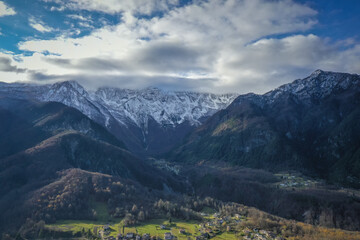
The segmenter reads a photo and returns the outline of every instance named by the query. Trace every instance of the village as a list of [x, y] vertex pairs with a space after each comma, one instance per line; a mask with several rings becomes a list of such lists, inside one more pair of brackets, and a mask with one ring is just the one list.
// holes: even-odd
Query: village
[[309, 188], [321, 185], [321, 182], [313, 180], [314, 179], [304, 178], [301, 174], [297, 173], [279, 173], [274, 175], [279, 178], [280, 181], [275, 184], [278, 188], [288, 189], [289, 188]]
[[[114, 236], [110, 233], [114, 232], [110, 225], [104, 225], [98, 232], [97, 228], [95, 231], [101, 239], [106, 240], [158, 240], [163, 239], [167, 240], [184, 239], [192, 240], [217, 239], [229, 239], [226, 237], [224, 238], [224, 233], [232, 239], [244, 239], [248, 240], [252, 239], [257, 240], [281, 240], [285, 239], [269, 231], [257, 229], [251, 229], [247, 227], [238, 227], [241, 222], [246, 220], [246, 217], [237, 214], [233, 217], [225, 216], [221, 216], [217, 213], [210, 216], [203, 213], [203, 216], [205, 220], [203, 223], [193, 225], [194, 232], [191, 233], [186, 229], [179, 226], [175, 223], [170, 222], [156, 226], [157, 231], [156, 234], [151, 235], [150, 233], [140, 233], [136, 228], [136, 232], [127, 232], [125, 227], [123, 227], [122, 232]], [[159, 234], [164, 231], [167, 231], [161, 234]]]

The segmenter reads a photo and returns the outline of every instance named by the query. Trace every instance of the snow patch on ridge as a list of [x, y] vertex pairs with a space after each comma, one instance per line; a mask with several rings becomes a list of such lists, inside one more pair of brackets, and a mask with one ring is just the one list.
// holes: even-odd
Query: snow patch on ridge
[[53, 101], [62, 103], [66, 105], [77, 109], [90, 118], [109, 128], [112, 121], [116, 121], [124, 126], [135, 125], [142, 129], [145, 134], [147, 133], [150, 118], [163, 127], [175, 127], [187, 121], [192, 125], [200, 125], [202, 119], [210, 116], [216, 112], [227, 107], [238, 95], [236, 94], [224, 94], [220, 95], [207, 93], [200, 93], [181, 91], [176, 92], [164, 91], [157, 88], [151, 87], [140, 90], [136, 90], [112, 88], [101, 88], [95, 91], [87, 91], [75, 81], [68, 81], [46, 85], [24, 84], [10, 84], [2, 83], [0, 92], [13, 97], [22, 98], [30, 98], [39, 100], [45, 102]]

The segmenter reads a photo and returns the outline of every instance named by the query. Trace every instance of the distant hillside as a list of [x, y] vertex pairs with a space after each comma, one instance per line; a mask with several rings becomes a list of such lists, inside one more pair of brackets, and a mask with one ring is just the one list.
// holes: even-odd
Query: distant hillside
[[101, 140], [123, 148], [125, 148], [124, 144], [113, 136], [107, 130], [84, 115], [79, 111], [73, 108], [68, 107], [62, 104], [54, 102], [41, 103], [41, 102], [16, 99], [3, 96], [0, 100], [0, 112], [1, 116], [0, 123], [0, 157], [7, 156], [35, 145], [47, 138], [63, 131], [72, 130], [77, 131], [97, 140]]
[[319, 69], [308, 77], [280, 87], [263, 95], [249, 94], [240, 96], [227, 108], [218, 112], [190, 135], [181, 146], [174, 150], [169, 156], [174, 161], [192, 163], [203, 161], [224, 161], [232, 164], [250, 167], [267, 169], [275, 171], [292, 169], [302, 171], [308, 174], [320, 176], [331, 181], [356, 187], [360, 187], [360, 82], [360, 76], [343, 73], [324, 72]]
[[[250, 94], [239, 96], [229, 107], [216, 113], [191, 133], [182, 144], [167, 155], [168, 159], [149, 158], [145, 160], [135, 157], [120, 139], [133, 138], [131, 129], [116, 132], [117, 138], [109, 131], [109, 127], [94, 116], [103, 116], [105, 109], [88, 99], [88, 95], [74, 81], [40, 87], [17, 84], [0, 89], [0, 222], [0, 233], [7, 232], [10, 238], [31, 239], [42, 234], [45, 225], [61, 220], [101, 221], [101, 223], [116, 219], [130, 225], [156, 218], [200, 220], [203, 209], [211, 208], [226, 212], [233, 202], [245, 204], [285, 218], [301, 221], [314, 225], [351, 230], [359, 230], [360, 202], [360, 191], [343, 186], [359, 187], [360, 111], [360, 77], [356, 75], [316, 71], [311, 76], [280, 87], [263, 95]], [[165, 106], [169, 96], [164, 94], [164, 103], [158, 103], [158, 89], [146, 89], [146, 94], [141, 91], [141, 98], [155, 100], [156, 106]], [[158, 140], [156, 147], [164, 151], [171, 145], [160, 145], [161, 141], [168, 142], [176, 136], [169, 133], [167, 138], [161, 138], [165, 132], [151, 136]], [[44, 94], [42, 87], [58, 102], [36, 100], [31, 94]], [[184, 136], [192, 129], [181, 130], [182, 119], [166, 119], [179, 123], [176, 127]], [[122, 99], [123, 92], [108, 90], [110, 95]], [[197, 103], [200, 95], [188, 95]], [[144, 117], [150, 126], [155, 119]], [[174, 99], [188, 99], [179, 93]], [[205, 109], [197, 109], [202, 113], [211, 114]], [[277, 231], [282, 234], [281, 226], [277, 223]], [[73, 233], [59, 231], [60, 236]], [[76, 236], [84, 236], [80, 229]], [[65, 106], [62, 101], [77, 108]], [[292, 228], [291, 234], [296, 234], [297, 230]], [[151, 126], [152, 130], [157, 131], [157, 126]], [[54, 97], [67, 96], [61, 100]]]
[[[70, 169], [81, 169], [96, 173], [110, 174], [132, 184], [145, 189], [172, 190], [182, 191], [183, 184], [168, 173], [162, 172], [139, 159], [123, 148], [123, 144], [101, 126], [90, 119], [77, 110], [58, 103], [42, 103], [23, 100], [1, 99], [0, 104], [1, 122], [0, 137], [0, 181], [2, 185], [0, 189], [0, 231], [7, 226], [17, 227], [28, 217], [32, 216], [35, 202], [27, 201], [34, 198], [39, 190], [45, 191], [53, 191], [52, 186], [59, 181], [59, 173]], [[72, 217], [80, 218], [88, 215], [80, 211], [88, 211], [88, 207], [81, 210]], [[78, 197], [81, 192], [75, 192], [71, 201], [77, 202], [82, 200]], [[65, 193], [67, 187], [56, 189], [56, 195], [61, 195]], [[54, 217], [56, 212], [53, 208], [48, 214]], [[48, 211], [44, 208], [37, 210], [43, 213]], [[80, 181], [88, 181], [86, 177]], [[8, 222], [9, 217], [14, 221]], [[42, 199], [38, 204], [47, 199]]]
[[24, 84], [17, 83], [9, 84], [0, 82], [0, 96], [29, 100], [45, 102], [58, 102], [77, 109], [89, 118], [103, 126], [115, 136], [126, 144], [127, 148], [136, 155], [142, 157], [163, 153], [168, 151], [178, 143], [190, 132], [219, 110], [225, 108], [236, 98], [237, 94], [218, 94], [187, 92], [170, 92], [151, 87], [140, 90], [135, 90], [104, 87], [94, 91], [88, 91], [74, 81], [67, 81], [46, 85]]

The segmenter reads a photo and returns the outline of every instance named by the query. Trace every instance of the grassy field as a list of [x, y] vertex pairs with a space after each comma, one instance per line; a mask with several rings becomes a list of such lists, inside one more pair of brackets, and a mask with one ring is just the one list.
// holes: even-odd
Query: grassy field
[[[180, 240], [183, 239], [194, 238], [201, 235], [199, 224], [202, 222], [198, 221], [188, 221], [177, 219], [173, 219], [171, 223], [169, 223], [168, 219], [155, 219], [149, 220], [137, 225], [123, 228], [123, 219], [114, 219], [109, 215], [106, 203], [97, 202], [93, 200], [90, 200], [90, 204], [97, 214], [97, 219], [93, 221], [83, 220], [68, 220], [58, 221], [55, 223], [46, 225], [46, 228], [57, 231], [70, 231], [75, 234], [79, 232], [86, 232], [90, 231], [94, 233], [94, 229], [102, 230], [104, 225], [109, 224], [111, 231], [109, 235], [116, 237], [119, 233], [123, 233], [123, 229], [125, 234], [130, 232], [142, 235], [146, 233], [150, 234], [152, 236], [157, 236], [163, 238], [166, 232], [170, 232]], [[225, 232], [220, 234], [212, 239], [237, 239], [234, 233], [229, 233]], [[203, 218], [207, 220], [213, 219], [212, 213], [213, 215], [216, 210], [206, 207], [201, 212], [208, 214]], [[166, 229], [160, 229], [161, 224], [162, 225], [166, 226]], [[185, 234], [180, 232], [181, 228], [185, 230]]]
[[[148, 233], [153, 236], [158, 236], [163, 237], [165, 232], [171, 232], [173, 235], [178, 236], [178, 239], [187, 239], [188, 236], [195, 236], [199, 235], [197, 228], [198, 222], [191, 221], [187, 222], [180, 220], [174, 220], [171, 225], [167, 220], [163, 219], [154, 219], [145, 222], [139, 225], [128, 227], [124, 229], [125, 234], [129, 232], [137, 233], [141, 234]], [[105, 223], [101, 221], [93, 221], [71, 220], [64, 221], [60, 221], [54, 224], [45, 225], [46, 227], [52, 229], [62, 231], [71, 231], [75, 233], [83, 230], [83, 228], [86, 233], [88, 230], [92, 231], [96, 227], [99, 229], [101, 229]], [[121, 219], [119, 219], [113, 223], [110, 223], [110, 227], [112, 230], [110, 236], [117, 236], [117, 234], [122, 233], [123, 227], [123, 223]], [[180, 229], [185, 229], [188, 234], [186, 235], [178, 233]], [[165, 229], [160, 229], [160, 225], [165, 225], [168, 227]]]
[[[153, 219], [138, 225], [130, 227], [125, 227], [124, 232], [125, 234], [131, 232], [141, 234], [147, 233], [153, 236], [158, 236], [163, 238], [165, 233], [170, 232], [179, 239], [183, 239], [185, 240], [189, 237], [193, 239], [195, 236], [199, 236], [200, 234], [198, 227], [199, 222], [195, 221], [186, 221], [174, 219], [170, 225], [169, 220], [161, 219]], [[47, 228], [62, 231], [72, 231], [75, 233], [81, 231], [87, 232], [88, 230], [92, 231], [96, 226], [100, 231], [105, 223], [97, 221], [82, 221], [68, 220], [66, 221], [60, 221], [54, 224], [46, 225]], [[112, 230], [109, 236], [113, 236], [115, 237], [120, 233], [122, 233], [123, 227], [122, 219], [117, 221], [118, 222], [110, 223], [110, 227]], [[223, 233], [212, 239], [231, 239], [237, 239], [233, 233]], [[186, 234], [183, 234], [178, 231], [183, 228], [186, 232]], [[160, 229], [160, 225], [165, 225], [167, 229]]]
[[95, 200], [90, 200], [90, 204], [92, 208], [96, 211], [96, 217], [97, 219], [92, 221], [86, 220], [68, 220], [58, 221], [54, 224], [52, 224], [46, 225], [47, 228], [59, 231], [72, 231], [73, 233], [90, 230], [91, 232], [96, 227], [100, 230], [105, 224], [109, 223], [113, 223], [116, 225], [120, 225], [122, 220], [123, 219], [115, 219], [113, 218], [109, 215], [106, 203], [99, 202], [93, 201]]
[[[197, 228], [198, 222], [192, 221], [187, 222], [180, 220], [174, 220], [171, 225], [167, 220], [163, 219], [155, 219], [143, 223], [143, 224], [129, 228], [125, 228], [125, 233], [130, 232], [138, 233], [142, 235], [142, 234], [147, 233], [151, 235], [152, 236], [156, 236], [163, 237], [166, 232], [170, 232], [174, 235], [178, 237], [178, 239], [187, 239], [187, 237], [192, 236], [197, 236], [198, 234]], [[179, 230], [184, 228], [187, 234], [181, 234], [180, 235]], [[160, 225], [165, 225], [167, 229], [160, 229]]]
[[[141, 224], [130, 227], [125, 227], [124, 232], [125, 234], [130, 232], [142, 235], [145, 233], [163, 238], [166, 232], [170, 232], [180, 240], [195, 239], [195, 237], [200, 235], [199, 231], [201, 222], [195, 221], [187, 221], [176, 219], [173, 220], [171, 224], [165, 219], [153, 219], [144, 222]], [[360, 239], [360, 235], [359, 232], [351, 232], [338, 229], [329, 229], [320, 227], [316, 227], [307, 224], [291, 222], [292, 226], [285, 221], [283, 224], [284, 235], [289, 235], [287, 239], [301, 240], [320, 239], [342, 240], [347, 239], [351, 240]], [[46, 225], [46, 228], [59, 231], [71, 231], [74, 233], [85, 231], [86, 232], [93, 231], [96, 226], [99, 231], [104, 226], [104, 222], [94, 221], [80, 221], [68, 220], [66, 221], [60, 221], [54, 224]], [[223, 231], [211, 239], [220, 240], [229, 240], [242, 239], [241, 235], [243, 231], [239, 231], [236, 235], [234, 232], [227, 232]], [[109, 236], [113, 236], [116, 237], [119, 233], [123, 233], [123, 223], [120, 218], [109, 224], [112, 230]], [[300, 232], [297, 234], [287, 233], [288, 229], [293, 229], [295, 224]], [[253, 226], [253, 223], [257, 221], [257, 219], [253, 220], [249, 222], [250, 230]], [[167, 229], [160, 229], [160, 225], [165, 225]], [[179, 232], [180, 229], [184, 229], [186, 233], [184, 234]], [[246, 226], [248, 221], [244, 221]], [[252, 232], [252, 234], [259, 232]]]
[[[58, 221], [54, 224], [49, 224], [45, 226], [48, 230], [59, 232], [72, 232], [74, 236], [85, 236], [89, 231], [93, 233], [95, 228], [98, 232], [103, 229], [104, 225], [108, 224], [111, 230], [108, 236], [112, 236], [116, 237], [119, 233], [135, 233], [141, 235], [146, 233], [155, 236], [163, 238], [166, 232], [170, 232], [180, 240], [193, 239], [197, 236], [201, 236], [201, 230], [218, 234], [211, 239], [225, 240], [242, 239], [241, 235], [245, 234], [253, 237], [261, 233], [264, 237], [264, 231], [275, 233], [279, 236], [286, 236], [287, 239], [301, 240], [320, 239], [343, 240], [347, 239], [351, 240], [360, 239], [360, 232], [351, 232], [338, 229], [330, 229], [322, 227], [318, 227], [307, 224], [279, 218], [270, 217], [264, 213], [260, 216], [258, 210], [252, 208], [247, 210], [249, 215], [245, 216], [240, 215], [232, 217], [227, 216], [223, 218], [213, 215], [214, 210], [210, 208], [204, 208], [201, 212], [206, 213], [202, 221], [188, 221], [177, 219], [172, 219], [171, 223], [166, 218], [148, 220], [136, 225], [124, 228], [123, 219], [114, 219], [109, 216], [105, 203], [92, 202], [93, 209], [97, 212], [97, 221], [75, 220]], [[218, 221], [224, 219], [224, 222], [218, 225]], [[165, 225], [165, 229], [161, 229], [161, 225]], [[185, 233], [180, 233], [181, 229], [185, 230]], [[226, 227], [231, 228], [226, 231]]]

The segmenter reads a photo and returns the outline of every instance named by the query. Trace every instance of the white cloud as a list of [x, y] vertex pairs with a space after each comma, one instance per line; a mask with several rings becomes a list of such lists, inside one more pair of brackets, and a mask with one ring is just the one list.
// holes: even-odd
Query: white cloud
[[16, 13], [16, 11], [12, 8], [8, 6], [2, 1], [0, 1], [0, 17], [4, 16], [15, 15]]
[[191, 5], [171, 12], [163, 18], [150, 21], [148, 25], [154, 33], [160, 34], [165, 33], [171, 38], [182, 39], [186, 41], [196, 42], [201, 45], [208, 40], [226, 41], [226, 43], [243, 45], [252, 40], [268, 35], [302, 31], [310, 29], [316, 22], [312, 17], [316, 15], [316, 11], [302, 5], [297, 4], [291, 1], [276, 1], [248, 0], [238, 1], [234, 0], [222, 1], [213, 1], [203, 1], [196, 5]]
[[[172, 8], [166, 5], [167, 1], [158, 1], [160, 6], [150, 5], [141, 10], [145, 13], [160, 9], [166, 9], [162, 17], [144, 18], [137, 18], [134, 6], [142, 1], [114, 1], [114, 7], [110, 10], [105, 7], [110, 1], [80, 0], [65, 2], [66, 7], [78, 8], [91, 10], [96, 7], [103, 11], [122, 11], [122, 22], [115, 26], [106, 26], [92, 32], [89, 36], [74, 38], [64, 35], [51, 40], [31, 40], [20, 43], [19, 49], [37, 52], [32, 56], [23, 56], [18, 68], [26, 68], [43, 75], [33, 74], [32, 77], [67, 80], [80, 78], [83, 83], [93, 86], [102, 84], [113, 85], [120, 87], [144, 87], [152, 85], [199, 90], [223, 92], [264, 92], [281, 84], [306, 75], [315, 69], [320, 68], [337, 71], [360, 72], [360, 45], [353, 41], [344, 41], [333, 44], [313, 34], [303, 34], [317, 24], [316, 17], [317, 12], [310, 8], [290, 0], [269, 1], [263, 0], [221, 0], [195, 1], [187, 6]], [[42, 56], [43, 51], [59, 54], [61, 56]], [[288, 37], [277, 38], [272, 36], [284, 33]], [[145, 1], [151, 4], [155, 1]]]
[[[84, 16], [80, 14], [68, 14], [67, 17], [76, 21], [78, 25], [84, 28], [94, 29], [95, 27], [93, 26], [94, 22], [91, 17], [92, 16]], [[74, 25], [74, 23], [69, 23], [72, 24]], [[102, 24], [105, 25], [107, 24]]]
[[92, 17], [86, 17], [80, 14], [70, 14], [66, 16], [72, 19], [86, 22], [93, 22], [91, 18]]
[[65, 6], [55, 7], [57, 6], [52, 6], [51, 8], [50, 6], [50, 11], [64, 11], [65, 10]]
[[43, 22], [39, 20], [34, 19], [36, 18], [31, 17], [30, 19], [29, 17], [29, 25], [36, 30], [43, 33], [46, 32], [52, 32], [54, 29], [48, 26]]
[[295, 79], [304, 77], [316, 69], [321, 69], [333, 71], [360, 73], [360, 44], [352, 46], [344, 51], [340, 49], [345, 45], [338, 45], [341, 43], [331, 44], [326, 40], [312, 34], [307, 35], [296, 35], [279, 39], [272, 38], [262, 39], [246, 46], [242, 49], [241, 54], [234, 55], [231, 60], [227, 59], [218, 62], [217, 68], [224, 79], [230, 79], [226, 84], [222, 84], [223, 89], [233, 89], [240, 82], [242, 87], [248, 91], [263, 92], [270, 90], [275, 87]]
[[145, 14], [150, 14], [157, 11], [165, 11], [174, 6], [178, 5], [179, 0], [105, 0], [69, 0], [65, 1], [61, 0], [42, 0], [45, 2], [52, 2], [57, 4], [61, 7], [52, 6], [53, 11], [57, 10], [62, 11], [65, 9], [78, 10], [83, 10], [96, 11], [108, 13], [112, 14], [122, 12], [126, 12], [128, 11], [136, 13]]

